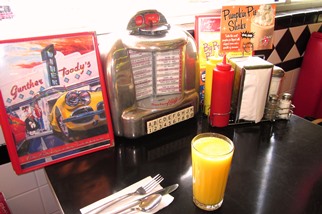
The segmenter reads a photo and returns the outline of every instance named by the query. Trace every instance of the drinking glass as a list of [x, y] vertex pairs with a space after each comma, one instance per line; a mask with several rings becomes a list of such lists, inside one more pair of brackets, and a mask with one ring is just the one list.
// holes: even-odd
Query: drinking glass
[[192, 160], [193, 195], [193, 201], [196, 206], [204, 210], [211, 211], [220, 208], [223, 202], [224, 194], [227, 182], [234, 150], [234, 143], [227, 137], [217, 133], [201, 133], [194, 137], [191, 144]]

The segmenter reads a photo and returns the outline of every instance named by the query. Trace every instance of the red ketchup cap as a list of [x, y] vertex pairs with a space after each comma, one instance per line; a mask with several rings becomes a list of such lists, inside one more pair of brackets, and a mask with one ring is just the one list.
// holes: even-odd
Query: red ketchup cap
[[228, 63], [226, 63], [226, 53], [223, 58], [223, 59], [222, 63], [218, 63], [216, 66], [217, 70], [222, 71], [230, 71], [231, 69], [231, 65]]

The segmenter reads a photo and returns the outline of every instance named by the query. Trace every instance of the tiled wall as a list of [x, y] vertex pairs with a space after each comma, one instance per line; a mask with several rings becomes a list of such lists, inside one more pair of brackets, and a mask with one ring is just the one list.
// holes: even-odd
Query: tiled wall
[[17, 176], [12, 168], [11, 163], [7, 163], [0, 166], [0, 190], [4, 195], [10, 210], [14, 214], [24, 214], [28, 213], [43, 214], [61, 214], [59, 206], [54, 197], [54, 195], [47, 182], [44, 171], [43, 169], [37, 170], [33, 172]]
[[[289, 92], [293, 94], [296, 84], [298, 73], [299, 73], [303, 55], [305, 51], [306, 45], [312, 32], [317, 31], [322, 32], [322, 8], [318, 9], [289, 14], [278, 14], [275, 25], [274, 40], [274, 47], [272, 50], [258, 51], [255, 55], [264, 55], [266, 60], [284, 69], [286, 73], [282, 86], [282, 92]], [[52, 192], [48, 185], [43, 169], [22, 175], [17, 176], [11, 167], [5, 146], [0, 146], [0, 191], [4, 193], [10, 208], [13, 214], [23, 214], [27, 213], [44, 214], [60, 214], [61, 212]]]
[[[1, 161], [0, 166], [0, 191], [4, 194], [7, 203], [12, 214], [24, 214], [28, 213], [39, 214], [61, 214], [60, 208], [48, 184], [44, 170], [40, 169], [35, 171], [18, 176], [14, 171], [10, 162], [4, 160], [6, 159], [1, 155], [5, 153], [4, 147], [6, 146], [1, 146], [3, 152], [0, 156]], [[2, 131], [0, 128], [0, 141], [2, 144], [4, 140]]]

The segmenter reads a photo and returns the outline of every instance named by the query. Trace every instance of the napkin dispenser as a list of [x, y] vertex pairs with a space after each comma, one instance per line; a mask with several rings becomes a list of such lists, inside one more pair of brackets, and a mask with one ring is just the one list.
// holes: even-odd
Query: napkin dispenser
[[247, 122], [253, 122], [257, 123], [261, 121], [264, 115], [264, 111], [269, 91], [273, 70], [274, 65], [267, 61], [259, 57], [254, 56], [252, 57], [245, 57], [231, 58], [229, 61], [234, 69], [235, 73], [233, 91], [231, 105], [231, 109], [230, 124], [233, 124]]
[[[101, 54], [101, 59], [104, 68], [111, 112], [115, 135], [130, 138], [135, 138], [155, 132], [172, 125], [191, 118], [195, 116], [199, 109], [199, 63], [196, 46], [194, 39], [187, 31], [177, 28], [171, 28], [162, 14], [155, 10], [145, 10], [139, 12], [131, 18], [128, 24], [127, 29], [123, 34], [115, 35], [108, 38], [100, 44]], [[103, 47], [105, 41], [108, 45]]]

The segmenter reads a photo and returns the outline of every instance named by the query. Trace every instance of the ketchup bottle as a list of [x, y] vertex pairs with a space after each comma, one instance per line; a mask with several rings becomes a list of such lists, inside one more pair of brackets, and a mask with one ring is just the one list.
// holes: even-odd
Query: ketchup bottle
[[218, 63], [213, 71], [212, 87], [211, 102], [209, 120], [210, 125], [216, 127], [223, 127], [227, 126], [229, 122], [232, 91], [233, 87], [234, 71], [230, 64], [226, 63], [226, 55], [224, 55], [222, 63]]

